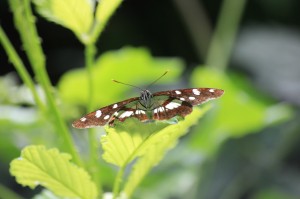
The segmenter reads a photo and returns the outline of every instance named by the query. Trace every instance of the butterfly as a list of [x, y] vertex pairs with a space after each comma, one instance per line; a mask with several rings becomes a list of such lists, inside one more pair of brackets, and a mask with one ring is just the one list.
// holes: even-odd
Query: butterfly
[[115, 121], [124, 122], [128, 118], [136, 118], [142, 122], [168, 120], [178, 116], [184, 117], [192, 112], [194, 106], [202, 104], [210, 100], [218, 98], [223, 95], [224, 91], [222, 89], [210, 88], [189, 88], [185, 89], [180, 89], [157, 92], [153, 94], [148, 90], [142, 90], [140, 97], [135, 97], [106, 106], [88, 114], [73, 122], [72, 126], [76, 128], [89, 128], [99, 126], [103, 126], [107, 124], [110, 126], [114, 126]]
[[[76, 128], [89, 128], [99, 126], [103, 126], [107, 124], [113, 127], [116, 121], [123, 122], [128, 118], [136, 118], [142, 122], [168, 120], [179, 116], [183, 118], [192, 112], [194, 106], [202, 104], [210, 100], [218, 98], [223, 95], [224, 91], [220, 89], [210, 88], [194, 88], [180, 89], [157, 92], [153, 94], [148, 89], [142, 89], [136, 86], [113, 80], [114, 82], [119, 83], [137, 88], [141, 90], [140, 97], [135, 97], [106, 106], [88, 114], [73, 122], [72, 126]], [[148, 86], [153, 84], [169, 72], [167, 70], [165, 73], [149, 85]]]

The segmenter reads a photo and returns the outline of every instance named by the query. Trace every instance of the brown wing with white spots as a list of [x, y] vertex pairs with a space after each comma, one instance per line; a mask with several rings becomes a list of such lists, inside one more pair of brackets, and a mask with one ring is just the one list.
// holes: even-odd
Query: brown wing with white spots
[[218, 98], [223, 95], [224, 91], [220, 89], [210, 88], [190, 88], [186, 89], [181, 89], [166, 91], [157, 92], [153, 94], [153, 96], [157, 96], [166, 95], [172, 98], [175, 98], [181, 101], [184, 101], [191, 104], [193, 106], [195, 106], [206, 102], [210, 100]]
[[179, 101], [174, 99], [176, 98], [170, 98], [161, 105], [153, 110], [153, 119], [156, 120], [168, 120], [176, 116], [179, 116], [184, 117], [192, 112], [193, 107], [192, 106], [190, 103], [183, 101]]
[[114, 122], [117, 120], [121, 122], [124, 122], [127, 118], [131, 117], [135, 117], [136, 118], [142, 122], [148, 121], [150, 119], [147, 116], [146, 112], [143, 110], [136, 108], [136, 106], [131, 107], [123, 106], [118, 112], [117, 114], [113, 115], [113, 116], [110, 120], [109, 124], [110, 126], [114, 126]]
[[89, 128], [97, 126], [103, 126], [109, 122], [110, 124], [113, 119], [114, 121], [115, 116], [118, 115], [118, 111], [122, 110], [127, 104], [136, 101], [138, 101], [139, 97], [134, 97], [136, 98], [132, 98], [119, 102], [115, 103], [105, 107], [99, 109], [93, 112], [89, 113], [81, 118], [77, 120], [72, 123], [72, 126], [76, 128]]

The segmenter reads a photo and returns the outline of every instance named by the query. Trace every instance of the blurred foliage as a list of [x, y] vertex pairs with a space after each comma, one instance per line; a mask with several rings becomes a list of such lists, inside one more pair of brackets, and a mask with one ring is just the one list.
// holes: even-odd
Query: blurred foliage
[[[159, 82], [165, 83], [174, 81], [181, 73], [183, 69], [183, 64], [180, 59], [172, 58], [152, 58], [149, 51], [143, 48], [138, 48], [126, 47], [117, 51], [104, 53], [96, 60], [92, 69], [93, 87], [94, 97], [92, 100], [92, 105], [93, 109], [112, 103], [112, 98], [115, 101], [121, 101], [132, 88], [130, 86], [114, 84], [111, 80], [114, 79], [125, 83], [129, 83], [134, 85], [147, 84], [151, 83], [156, 77], [168, 70], [172, 71]], [[59, 93], [64, 103], [85, 106], [89, 101], [88, 96], [88, 77], [86, 69], [75, 69], [64, 74], [58, 84]]]
[[[256, 132], [268, 125], [289, 119], [292, 115], [291, 107], [285, 104], [274, 104], [271, 99], [268, 99], [258, 92], [240, 75], [232, 74], [228, 75], [217, 71], [198, 67], [194, 72], [192, 78], [192, 84], [202, 87], [211, 86], [224, 89], [226, 92], [213, 111], [210, 118], [209, 116], [195, 131], [200, 133], [195, 133], [193, 138], [191, 140], [194, 146], [196, 146], [201, 149], [201, 151], [210, 155], [215, 152], [222, 142], [230, 137], [239, 137], [249, 133]], [[211, 120], [213, 117], [213, 126], [209, 120]]]
[[[195, 41], [193, 45], [208, 52], [208, 64], [196, 67], [188, 76], [183, 76], [185, 68], [182, 58], [154, 58], [147, 48], [124, 47], [119, 50], [106, 52], [98, 56], [96, 52], [96, 41], [110, 18], [122, 1], [116, 0], [95, 2], [83, 0], [70, 1], [48, 0], [33, 0], [37, 12], [47, 19], [68, 29], [74, 33], [85, 48], [85, 68], [74, 69], [64, 73], [56, 86], [51, 86], [45, 66], [45, 58], [35, 26], [35, 18], [32, 14], [30, 1], [11, 0], [10, 4], [16, 28], [20, 33], [23, 48], [36, 78], [31, 78], [22, 61], [13, 50], [13, 46], [7, 42], [0, 26], [0, 40], [24, 84], [21, 84], [15, 74], [10, 74], [0, 77], [0, 133], [2, 137], [0, 142], [1, 182], [4, 186], [0, 185], [0, 198], [47, 198], [52, 199], [61, 198], [53, 194], [72, 197], [73, 192], [86, 188], [93, 197], [104, 189], [103, 198], [112, 198], [111, 190], [118, 194], [120, 190], [130, 196], [135, 191], [132, 198], [169, 198], [238, 199], [242, 198], [257, 199], [292, 199], [300, 197], [300, 183], [299, 160], [291, 159], [298, 157], [299, 123], [299, 115], [291, 103], [299, 104], [298, 80], [298, 33], [273, 35], [273, 30], [260, 35], [260, 41], [255, 37], [240, 43], [241, 48], [235, 57], [264, 84], [257, 88], [246, 72], [238, 73], [226, 69], [237, 32], [246, 1], [241, 1], [237, 4], [231, 0], [224, 0], [220, 12], [223, 20], [218, 19], [216, 30], [212, 40], [214, 48], [209, 51]], [[129, 86], [112, 84], [111, 78], [143, 88], [166, 70], [170, 70], [169, 74], [159, 81], [159, 84], [174, 83], [184, 88], [183, 79], [192, 87], [212, 87], [224, 89], [226, 94], [203, 109], [197, 110], [174, 126], [165, 123], [141, 125], [132, 118], [115, 128], [105, 128], [106, 136], [101, 128], [87, 133], [70, 128], [71, 119], [77, 118], [91, 108], [95, 109], [129, 97], [133, 89]], [[280, 17], [293, 10], [292, 1], [255, 1], [269, 14], [277, 13], [281, 8]], [[16, 186], [9, 177], [8, 166], [12, 160], [11, 172], [21, 184], [35, 187], [40, 183], [54, 192], [43, 189], [39, 194]], [[52, 148], [64, 149], [70, 143], [69, 153], [76, 146], [73, 156], [80, 152], [80, 161], [73, 157], [74, 162], [83, 163], [80, 168], [70, 161], [70, 155]], [[164, 35], [162, 30], [172, 26], [157, 28], [158, 21], [168, 20], [162, 16], [153, 15], [153, 9], [149, 9], [152, 17], [158, 17], [155, 23], [155, 31], [151, 32], [146, 24], [152, 38], [156, 39], [154, 32]], [[201, 25], [191, 18], [189, 24], [197, 37], [202, 32]], [[178, 28], [169, 30], [167, 39], [172, 39]], [[20, 158], [16, 158], [25, 146], [35, 144], [43, 147], [29, 146], [22, 151]], [[99, 158], [99, 135], [103, 159]], [[122, 31], [117, 31], [117, 38], [123, 38]], [[290, 39], [289, 45], [283, 45], [282, 40]], [[272, 89], [273, 96], [261, 87]], [[180, 46], [181, 50], [190, 54], [190, 50]], [[206, 110], [210, 109], [199, 122], [197, 121]], [[170, 40], [173, 48], [178, 39]], [[151, 175], [146, 175], [159, 161], [160, 163], [151, 171]], [[189, 14], [189, 6], [198, 4], [185, 4]], [[187, 130], [197, 122], [188, 135]], [[78, 183], [72, 184], [70, 179], [76, 179]], [[263, 46], [269, 41], [267, 51]], [[72, 136], [74, 143], [66, 139]], [[285, 99], [285, 104], [276, 100]], [[56, 185], [63, 181], [65, 186]], [[179, 146], [173, 148], [179, 139]], [[118, 174], [115, 166], [119, 166]], [[146, 19], [141, 17], [143, 24]], [[246, 46], [249, 51], [244, 51]], [[293, 65], [289, 65], [292, 59]]]

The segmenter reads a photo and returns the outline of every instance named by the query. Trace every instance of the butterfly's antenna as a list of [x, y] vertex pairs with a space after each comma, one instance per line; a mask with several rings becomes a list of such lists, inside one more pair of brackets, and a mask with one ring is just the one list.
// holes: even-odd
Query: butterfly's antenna
[[170, 71], [165, 71], [164, 74], [163, 74], [158, 78], [146, 87], [147, 88], [154, 84], [155, 83], [169, 72]]
[[118, 83], [125, 85], [126, 85], [139, 89], [143, 91], [144, 89], [141, 88], [130, 84], [125, 83], [112, 79], [113, 82]]

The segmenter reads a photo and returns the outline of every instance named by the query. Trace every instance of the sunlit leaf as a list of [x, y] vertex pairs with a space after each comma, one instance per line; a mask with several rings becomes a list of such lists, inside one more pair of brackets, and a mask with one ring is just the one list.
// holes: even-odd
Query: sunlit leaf
[[[159, 83], [163, 83], [173, 81], [179, 76], [183, 68], [183, 64], [181, 60], [173, 58], [154, 58], [150, 55], [149, 51], [143, 48], [135, 48], [127, 47], [120, 50], [108, 52], [104, 54], [97, 60], [93, 69], [93, 73], [92, 80], [94, 85], [93, 90], [94, 94], [93, 99], [93, 106], [95, 109], [108, 104], [124, 99], [124, 96], [128, 91], [133, 89], [130, 87], [114, 83], [110, 80], [114, 79], [139, 86], [140, 85], [147, 85], [162, 74], [169, 69], [170, 71], [166, 76], [159, 81]], [[89, 103], [88, 77], [85, 69], [76, 69], [68, 72], [64, 74], [59, 83], [59, 90], [62, 100], [69, 104], [75, 104], [85, 106]], [[128, 97], [134, 97], [132, 96], [125, 95]], [[138, 96], [137, 92], [135, 95]]]
[[46, 18], [51, 21], [61, 25], [73, 31], [80, 38], [78, 39], [84, 40], [90, 30], [92, 26], [93, 20], [93, 15], [94, 5], [93, 1], [89, 0], [33, 0], [36, 6], [39, 13]]
[[194, 125], [207, 109], [200, 110], [196, 108], [191, 114], [177, 124], [171, 125], [164, 123], [141, 123], [134, 119], [127, 119], [123, 124], [117, 124], [115, 128], [106, 127], [107, 134], [101, 138], [101, 142], [104, 151], [103, 158], [108, 162], [116, 165], [122, 167], [126, 166], [135, 159], [138, 158], [136, 163], [134, 165], [124, 189], [127, 196], [130, 196], [134, 190], [151, 168], [155, 166], [163, 157], [166, 151], [174, 147], [177, 142], [178, 138], [187, 133], [190, 126]]
[[99, 3], [99, 4], [96, 11], [96, 20], [97, 20], [101, 23], [106, 22], [110, 17], [116, 9], [120, 4], [123, 1], [121, 0], [101, 0]]
[[47, 150], [42, 146], [29, 146], [22, 150], [21, 157], [16, 159], [11, 162], [10, 169], [11, 174], [15, 176], [18, 183], [24, 186], [29, 186], [30, 188], [34, 188], [39, 185], [43, 186], [59, 196], [71, 198], [90, 199], [96, 198], [97, 194], [97, 189], [95, 185], [91, 180], [87, 172], [81, 168], [70, 162], [71, 156], [65, 153], [60, 153], [56, 148]]

